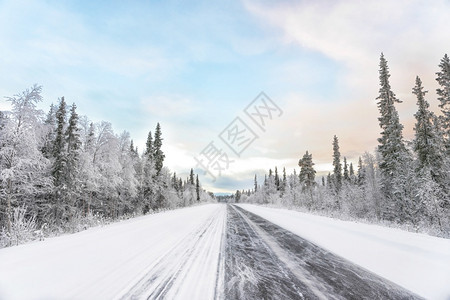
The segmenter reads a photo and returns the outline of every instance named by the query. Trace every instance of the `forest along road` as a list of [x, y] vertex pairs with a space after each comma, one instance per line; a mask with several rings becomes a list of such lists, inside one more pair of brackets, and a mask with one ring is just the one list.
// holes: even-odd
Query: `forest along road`
[[421, 299], [420, 297], [401, 287], [319, 247], [268, 221], [239, 207], [232, 205], [227, 205], [227, 225], [225, 265], [225, 290], [224, 295], [226, 299]]

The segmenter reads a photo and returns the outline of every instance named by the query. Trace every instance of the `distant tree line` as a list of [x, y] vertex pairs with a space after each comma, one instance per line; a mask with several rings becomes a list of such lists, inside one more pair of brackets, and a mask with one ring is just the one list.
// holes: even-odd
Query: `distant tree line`
[[134, 145], [129, 133], [125, 131], [120, 134], [115, 134], [109, 122], [91, 123], [86, 116], [79, 117], [75, 103], [68, 106], [63, 96], [57, 105], [51, 105], [48, 114], [44, 114], [36, 105], [42, 101], [41, 86], [35, 85], [23, 92], [7, 99], [11, 105], [11, 111], [0, 111], [0, 246], [19, 243], [21, 239], [31, 239], [34, 232], [38, 232], [42, 235], [78, 230], [82, 227], [93, 225], [101, 218], [115, 219], [125, 216], [147, 213], [151, 211], [187, 206], [210, 199], [210, 194], [204, 192], [198, 179], [191, 168], [191, 175], [184, 180], [164, 167], [165, 155], [162, 150], [162, 133], [160, 123], [156, 125], [154, 136], [149, 132], [145, 149], [141, 155]]
[[414, 128], [415, 134], [413, 141], [405, 141], [403, 134], [403, 126], [400, 122], [396, 104], [401, 102], [392, 90], [389, 81], [390, 74], [386, 59], [381, 53], [379, 71], [380, 87], [377, 102], [380, 115], [378, 119], [382, 134], [378, 139], [379, 144], [374, 155], [367, 152], [359, 158], [356, 171], [352, 163], [348, 164], [346, 157], [341, 157], [338, 137], [334, 135], [332, 143], [333, 172], [317, 181], [311, 154], [307, 151], [299, 161], [300, 173], [287, 176], [283, 173], [283, 179], [279, 179], [276, 167], [274, 175], [271, 169], [260, 186], [255, 175], [255, 184], [252, 194], [241, 201], [260, 203], [273, 203], [289, 206], [298, 206], [314, 211], [323, 211], [372, 220], [387, 221], [409, 225], [417, 230], [421, 228], [438, 235], [450, 236], [450, 61], [447, 55], [442, 58], [436, 78], [439, 85], [437, 91], [439, 107], [441, 112], [439, 116], [431, 111], [421, 79], [417, 75], [412, 92], [417, 97], [417, 111], [414, 116], [416, 120]]

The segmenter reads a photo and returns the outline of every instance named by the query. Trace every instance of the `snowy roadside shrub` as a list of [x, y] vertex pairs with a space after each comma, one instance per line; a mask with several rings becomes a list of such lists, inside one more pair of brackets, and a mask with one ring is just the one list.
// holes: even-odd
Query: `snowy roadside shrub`
[[9, 232], [7, 228], [3, 227], [0, 234], [0, 247], [5, 247], [14, 245], [18, 245], [36, 239], [37, 226], [36, 221], [34, 216], [28, 217], [26, 215], [27, 210], [25, 206], [24, 206], [14, 208], [11, 214], [11, 227]]

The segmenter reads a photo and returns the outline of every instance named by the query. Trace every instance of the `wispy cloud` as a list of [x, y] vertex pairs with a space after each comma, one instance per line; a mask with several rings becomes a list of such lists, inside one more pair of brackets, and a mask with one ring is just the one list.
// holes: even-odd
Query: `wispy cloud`
[[263, 21], [268, 22], [281, 30], [283, 34], [280, 42], [287, 44], [296, 44], [302, 47], [317, 51], [332, 59], [344, 64], [348, 71], [343, 74], [343, 82], [348, 88], [361, 93], [374, 90], [372, 86], [377, 80], [377, 68], [379, 54], [384, 51], [390, 63], [392, 71], [396, 76], [391, 77], [396, 88], [410, 92], [416, 74], [422, 75], [430, 85], [430, 89], [435, 86], [432, 81], [439, 60], [450, 47], [450, 40], [442, 35], [450, 25], [450, 2], [443, 0], [430, 2], [422, 0], [413, 1], [341, 1], [335, 2], [323, 1], [309, 2], [305, 1], [284, 3], [275, 5], [245, 1], [246, 7]]
[[[301, 155], [308, 149], [318, 163], [325, 166], [331, 158], [331, 140], [334, 133], [340, 138], [342, 154], [354, 160], [364, 151], [372, 151], [377, 144], [376, 139], [379, 133], [377, 117], [378, 111], [375, 102], [378, 91], [378, 61], [380, 53], [384, 52], [388, 59], [392, 74], [391, 83], [396, 93], [405, 102], [399, 106], [400, 115], [405, 127], [405, 136], [411, 139], [414, 119], [415, 100], [411, 92], [415, 76], [420, 74], [430, 92], [429, 99], [433, 99], [436, 86], [434, 78], [440, 58], [450, 49], [450, 39], [443, 38], [443, 28], [450, 28], [450, 3], [446, 1], [417, 1], [343, 1], [335, 2], [323, 1], [309, 2], [305, 1], [276, 3], [244, 1], [246, 8], [263, 22], [281, 31], [279, 42], [289, 47], [290, 45], [320, 53], [340, 65], [332, 75], [335, 81], [335, 87], [323, 86], [316, 91], [293, 91], [282, 95], [286, 113], [281, 124], [274, 129], [280, 144]], [[331, 91], [325, 96], [327, 102], [320, 95], [323, 89]], [[297, 70], [287, 67], [286, 72], [291, 73]], [[314, 67], [309, 66], [309, 70], [314, 74]], [[430, 100], [436, 110], [437, 103]], [[305, 77], [309, 72], [302, 72]]]

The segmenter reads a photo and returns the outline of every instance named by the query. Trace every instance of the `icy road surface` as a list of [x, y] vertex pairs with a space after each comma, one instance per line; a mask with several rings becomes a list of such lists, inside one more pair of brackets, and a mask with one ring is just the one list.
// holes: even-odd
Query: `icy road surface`
[[327, 250], [342, 257], [427, 299], [440, 300], [450, 300], [450, 239], [439, 238], [423, 234], [414, 233], [392, 228], [335, 219], [284, 209], [278, 209], [246, 204], [239, 204], [239, 206]]
[[15, 247], [0, 249], [0, 299], [232, 299], [414, 299], [418, 297], [406, 288], [428, 299], [450, 299], [450, 240], [409, 233], [389, 228], [335, 220], [297, 212], [250, 205], [209, 204], [150, 215], [84, 231]]
[[227, 237], [226, 250], [225, 294], [227, 299], [420, 299], [420, 297], [333, 254], [256, 215], [233, 205], [228, 207]]

